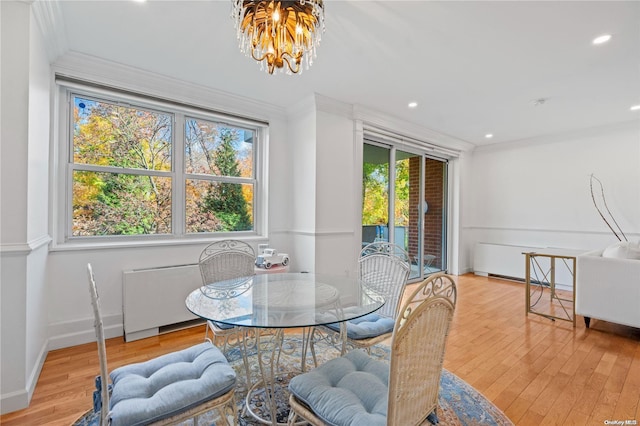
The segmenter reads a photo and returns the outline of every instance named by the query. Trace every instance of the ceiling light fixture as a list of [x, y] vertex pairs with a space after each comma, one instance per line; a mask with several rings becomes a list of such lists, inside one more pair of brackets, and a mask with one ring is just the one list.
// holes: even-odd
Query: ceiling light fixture
[[489, 134], [491, 133], [487, 134], [486, 133], [485, 138], [489, 139], [493, 138], [493, 134]]
[[633, 105], [635, 106], [631, 106], [630, 109], [631, 111], [635, 111], [640, 110], [640, 105]]
[[414, 101], [410, 102], [408, 104], [409, 109], [410, 108], [416, 108], [418, 105], [418, 103]]
[[611, 38], [612, 36], [609, 34], [605, 34], [595, 38], [592, 42], [595, 45], [599, 45], [608, 42]]
[[304, 0], [286, 1], [264, 0], [259, 1], [237, 0], [232, 0], [233, 4], [231, 17], [234, 20], [241, 51], [259, 62], [262, 70], [266, 70], [270, 75], [277, 69], [288, 74], [301, 72], [303, 67], [308, 70], [316, 56], [316, 48], [321, 40], [321, 35], [324, 30], [324, 11], [323, 0]]

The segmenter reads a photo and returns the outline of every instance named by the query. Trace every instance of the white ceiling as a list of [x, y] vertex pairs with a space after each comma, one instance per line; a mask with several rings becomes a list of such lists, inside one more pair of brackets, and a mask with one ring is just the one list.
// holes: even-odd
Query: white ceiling
[[[149, 0], [144, 3], [129, 1], [59, 1], [64, 33], [58, 35], [68, 49], [284, 107], [290, 106], [313, 92], [351, 104], [368, 107], [477, 145], [505, 142], [640, 119], [640, 111], [630, 112], [630, 106], [640, 104], [640, 2], [582, 1], [335, 1], [325, 0], [326, 30], [312, 68], [301, 75], [270, 75], [260, 71], [256, 62], [240, 53], [230, 12], [231, 1], [171, 1]], [[614, 35], [606, 45], [592, 46], [592, 39], [604, 33]], [[545, 105], [533, 106], [534, 99], [547, 98]], [[410, 111], [408, 101], [418, 101], [419, 107]], [[494, 133], [494, 139], [485, 139], [485, 133]]]

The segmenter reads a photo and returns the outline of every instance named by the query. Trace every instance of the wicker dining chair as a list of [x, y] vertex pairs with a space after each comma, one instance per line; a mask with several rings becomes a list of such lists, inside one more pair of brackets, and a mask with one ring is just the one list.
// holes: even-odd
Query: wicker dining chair
[[455, 308], [457, 293], [455, 282], [451, 276], [440, 273], [431, 276], [422, 282], [406, 301], [396, 319], [391, 343], [390, 362], [375, 359], [361, 350], [352, 351], [344, 356], [329, 361], [314, 370], [294, 377], [289, 384], [291, 410], [288, 425], [298, 424], [300, 418], [314, 425], [361, 425], [376, 426], [419, 425], [426, 419], [435, 424], [437, 420], [438, 397], [447, 337]]
[[[203, 281], [203, 285], [255, 275], [255, 253], [252, 247], [245, 242], [237, 240], [222, 240], [208, 245], [201, 253], [199, 260], [199, 266]], [[215, 343], [217, 339], [222, 339], [222, 351], [227, 354], [228, 347], [238, 347], [242, 342], [244, 331], [238, 327], [230, 326], [212, 321], [207, 321], [205, 332], [205, 339]], [[213, 337], [209, 338], [210, 332]]]
[[314, 341], [323, 338], [334, 344], [342, 343], [341, 356], [345, 354], [348, 347], [355, 348], [368, 348], [391, 337], [398, 308], [410, 271], [409, 255], [400, 247], [394, 244], [386, 242], [375, 242], [363, 247], [359, 261], [359, 278], [363, 282], [365, 291], [370, 292], [374, 298], [379, 294], [384, 298], [385, 304], [376, 312], [348, 321], [342, 326], [346, 328], [346, 342], [340, 338], [341, 328], [340, 323], [331, 323], [314, 330], [311, 340], [311, 351], [315, 358]]
[[[243, 241], [228, 239], [212, 243], [205, 247], [199, 256], [199, 267], [204, 285], [213, 285], [217, 283], [226, 282], [222, 285], [221, 293], [227, 293], [230, 298], [233, 294], [234, 289], [227, 286], [235, 279], [240, 279], [255, 275], [255, 252], [249, 244]], [[251, 374], [246, 353], [247, 346], [255, 345], [255, 339], [248, 335], [254, 331], [241, 327], [233, 326], [209, 320], [207, 320], [205, 331], [205, 339], [221, 347], [224, 354], [228, 354], [230, 349], [235, 348], [239, 349], [243, 359], [247, 383], [250, 383]], [[241, 280], [237, 282], [241, 285], [246, 281]]]
[[94, 412], [99, 414], [99, 426], [162, 425], [174, 424], [193, 418], [198, 425], [198, 416], [216, 409], [224, 423], [229, 425], [236, 424], [237, 410], [234, 395], [236, 380], [236, 374], [221, 351], [210, 342], [206, 342], [139, 363], [122, 366], [108, 373], [104, 330], [98, 293], [91, 264], [87, 264], [90, 294], [95, 318], [95, 330], [98, 348], [100, 368], [100, 376], [96, 377], [96, 390], [94, 394]]

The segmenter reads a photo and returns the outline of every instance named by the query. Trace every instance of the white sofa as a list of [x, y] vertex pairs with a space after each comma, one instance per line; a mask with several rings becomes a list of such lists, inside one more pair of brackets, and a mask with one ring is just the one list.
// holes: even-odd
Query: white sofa
[[586, 253], [577, 257], [575, 306], [577, 314], [585, 317], [585, 323], [588, 329], [592, 318], [640, 328], [640, 260], [634, 259], [607, 257], [602, 256], [603, 250]]

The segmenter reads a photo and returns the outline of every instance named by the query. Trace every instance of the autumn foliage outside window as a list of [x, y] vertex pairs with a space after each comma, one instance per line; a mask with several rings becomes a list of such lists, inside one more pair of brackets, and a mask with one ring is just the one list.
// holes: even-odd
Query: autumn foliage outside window
[[[145, 235], [247, 231], [254, 230], [254, 196], [255, 180], [253, 143], [255, 138], [255, 131], [213, 121], [193, 118], [171, 111], [159, 111], [81, 96], [73, 96], [73, 124], [71, 176], [72, 186], [72, 204], [71, 233], [73, 237], [132, 235]], [[181, 223], [176, 223], [176, 217], [185, 218]], [[177, 129], [175, 122], [185, 123]]]
[[188, 178], [186, 180], [186, 202], [187, 232], [245, 231], [253, 229], [253, 183], [240, 183], [239, 177], [249, 179], [253, 177], [253, 151], [252, 143], [254, 136], [252, 131], [226, 127], [213, 122], [193, 119], [186, 119], [185, 167]]

